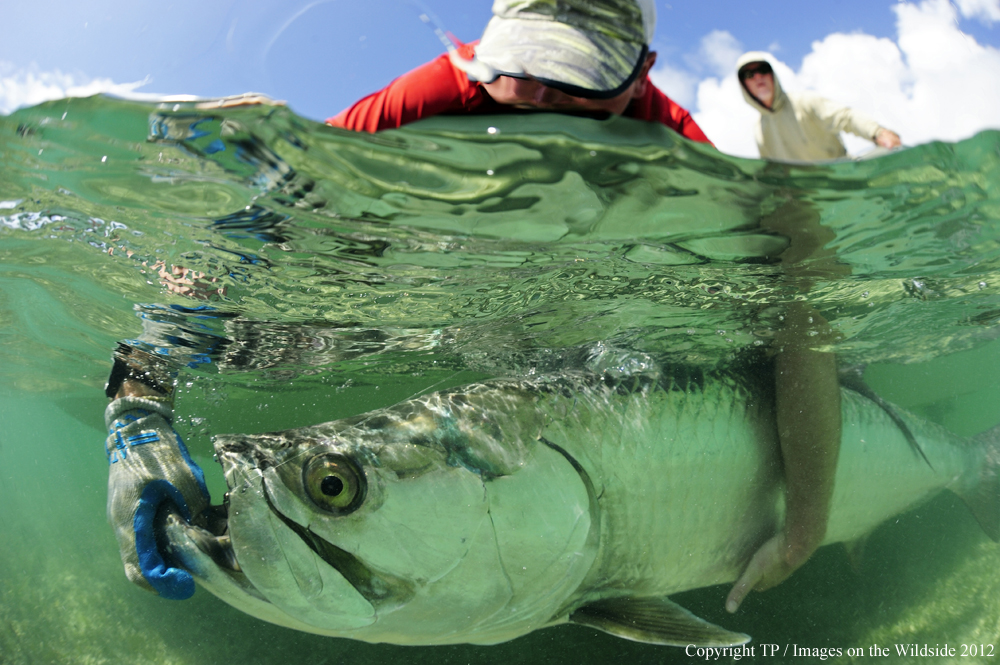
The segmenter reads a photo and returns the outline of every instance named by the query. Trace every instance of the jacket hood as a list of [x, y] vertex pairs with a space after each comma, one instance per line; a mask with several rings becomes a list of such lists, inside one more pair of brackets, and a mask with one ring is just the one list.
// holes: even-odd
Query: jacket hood
[[[770, 110], [765, 106], [755, 97], [749, 93], [742, 81], [738, 81], [745, 100], [749, 104], [761, 113], [769, 113], [778, 111], [784, 104], [786, 100], [785, 94], [780, 84], [776, 71], [773, 73], [774, 85], [774, 99]], [[753, 62], [767, 62], [775, 70], [774, 63], [770, 54], [766, 52], [753, 51], [743, 54], [737, 61], [736, 67], [737, 75], [740, 69], [747, 64]]]

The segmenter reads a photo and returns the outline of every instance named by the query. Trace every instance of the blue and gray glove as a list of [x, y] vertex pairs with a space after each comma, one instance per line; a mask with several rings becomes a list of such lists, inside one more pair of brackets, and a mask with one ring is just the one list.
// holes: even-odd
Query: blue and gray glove
[[111, 401], [104, 414], [109, 433], [106, 448], [109, 463], [108, 516], [115, 531], [128, 580], [167, 599], [186, 599], [194, 593], [194, 580], [187, 571], [169, 565], [157, 548], [154, 526], [158, 510], [168, 502], [176, 504], [184, 518], [190, 521], [208, 508], [210, 499], [201, 468], [192, 460], [181, 438], [172, 428], [172, 405], [169, 396], [124, 396]]

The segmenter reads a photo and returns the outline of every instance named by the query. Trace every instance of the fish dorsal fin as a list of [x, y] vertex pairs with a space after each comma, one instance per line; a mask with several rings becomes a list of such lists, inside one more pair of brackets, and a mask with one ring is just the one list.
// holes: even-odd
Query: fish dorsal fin
[[616, 636], [639, 642], [662, 645], [679, 646], [720, 647], [741, 645], [751, 640], [750, 636], [728, 631], [700, 618], [666, 598], [614, 598], [601, 600], [584, 606], [574, 611], [569, 618], [570, 622], [591, 627]]
[[870, 400], [882, 409], [893, 421], [897, 426], [910, 445], [912, 450], [921, 457], [928, 466], [933, 469], [933, 466], [908, 426], [896, 411], [894, 407], [879, 396], [871, 389], [863, 379], [864, 365], [856, 365], [848, 367], [843, 367], [838, 370], [840, 384], [845, 388], [849, 389]]

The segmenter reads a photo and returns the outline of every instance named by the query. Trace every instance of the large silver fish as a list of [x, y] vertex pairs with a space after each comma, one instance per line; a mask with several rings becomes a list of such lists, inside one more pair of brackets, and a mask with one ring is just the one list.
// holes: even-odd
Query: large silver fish
[[[228, 532], [219, 538], [174, 518], [163, 527], [169, 553], [211, 592], [237, 608], [266, 621], [319, 634], [401, 644], [496, 643], [566, 621], [589, 625], [623, 637], [660, 644], [714, 646], [739, 645], [750, 637], [705, 622], [668, 600], [669, 594], [735, 580], [756, 548], [779, 528], [783, 517], [783, 484], [769, 381], [750, 374], [648, 373], [619, 376], [597, 372], [566, 373], [532, 380], [497, 380], [424, 396], [354, 418], [272, 434], [216, 437], [215, 447], [228, 483]], [[1000, 536], [1000, 458], [996, 431], [968, 441], [902, 411], [896, 416], [861, 393], [843, 388], [843, 437], [826, 543], [857, 540], [889, 518], [947, 488], [961, 494], [991, 537]]]

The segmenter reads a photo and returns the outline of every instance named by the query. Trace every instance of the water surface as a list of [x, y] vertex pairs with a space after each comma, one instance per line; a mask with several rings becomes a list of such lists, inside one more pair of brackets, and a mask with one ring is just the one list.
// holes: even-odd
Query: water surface
[[[223, 488], [208, 438], [213, 432], [257, 432], [316, 423], [380, 407], [425, 391], [476, 380], [557, 370], [596, 342], [671, 363], [722, 366], [755, 351], [766, 353], [789, 302], [805, 301], [829, 322], [834, 335], [819, 345], [847, 364], [868, 365], [867, 378], [885, 396], [967, 436], [1000, 421], [998, 321], [1000, 317], [1000, 132], [985, 132], [959, 144], [931, 144], [862, 161], [800, 167], [733, 158], [680, 139], [664, 128], [619, 118], [605, 121], [545, 115], [439, 118], [375, 136], [346, 133], [305, 120], [286, 108], [201, 109], [193, 105], [150, 105], [99, 97], [51, 102], [0, 119], [0, 525], [0, 663], [423, 662], [580, 663], [628, 657], [638, 662], [687, 661], [682, 651], [634, 644], [571, 626], [541, 631], [503, 646], [414, 649], [316, 637], [259, 623], [201, 592], [188, 602], [161, 601], [126, 582], [105, 512], [107, 464], [103, 451], [103, 388], [115, 342], [125, 338], [169, 353], [179, 361], [178, 427], [207, 473], [217, 501]], [[827, 547], [783, 586], [751, 597], [735, 617], [723, 613], [724, 587], [685, 593], [675, 599], [704, 618], [753, 635], [756, 642], [843, 649], [881, 644], [1000, 643], [1000, 549], [985, 538], [957, 500], [948, 494], [877, 530], [855, 569], [839, 546]], [[789, 242], [768, 224], [788, 218], [823, 232], [824, 246], [795, 278], [775, 259]]]

